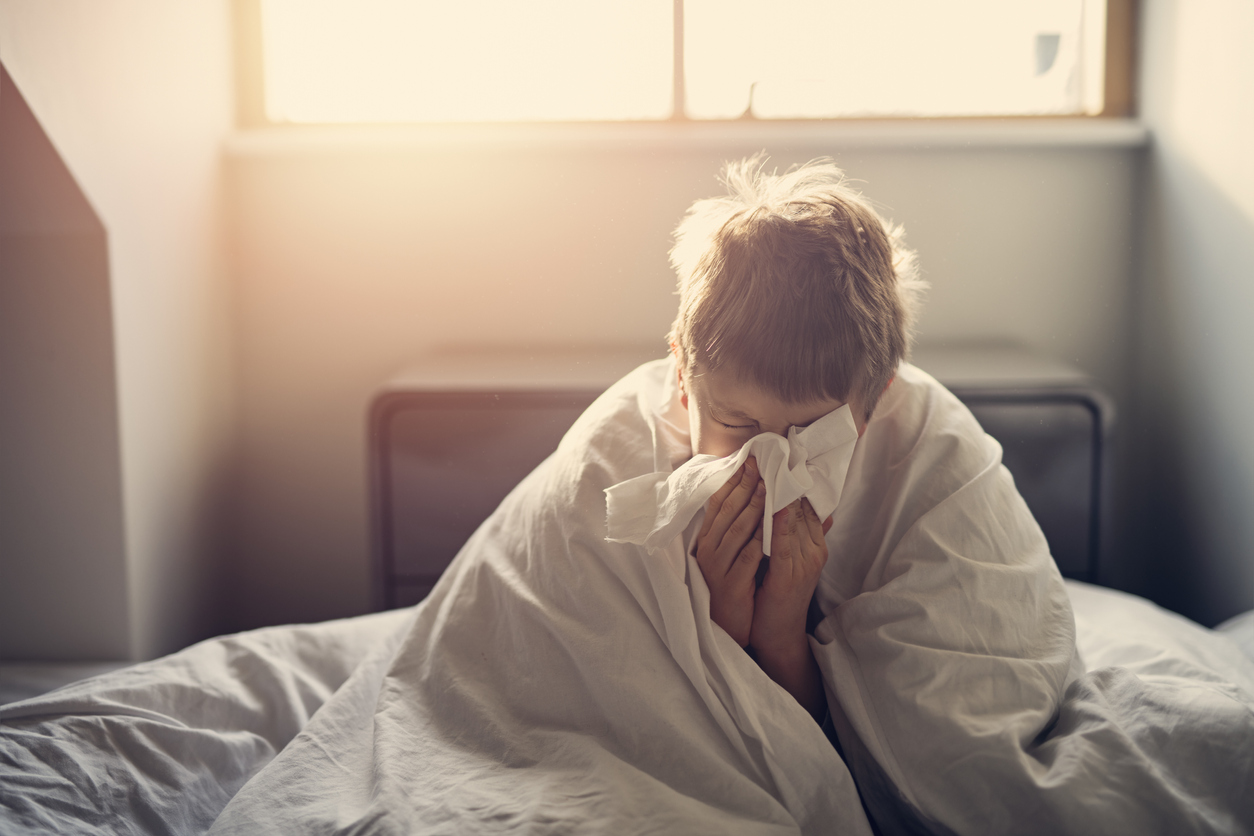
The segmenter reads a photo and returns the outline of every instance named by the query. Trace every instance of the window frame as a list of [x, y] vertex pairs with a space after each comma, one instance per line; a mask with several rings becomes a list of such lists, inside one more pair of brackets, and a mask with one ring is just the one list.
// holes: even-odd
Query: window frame
[[[672, 0], [674, 12], [673, 53], [673, 109], [669, 118], [656, 120], [632, 120], [614, 124], [676, 124], [727, 125], [747, 122], [760, 125], [829, 124], [871, 122], [982, 122], [1011, 120], [1032, 121], [1045, 120], [1058, 121], [1129, 118], [1136, 115], [1135, 85], [1136, 37], [1139, 14], [1139, 0], [1107, 0], [1103, 111], [1097, 114], [1051, 115], [890, 116], [821, 117], [798, 119], [759, 119], [749, 116], [732, 119], [690, 119], [685, 112], [686, 88], [684, 74], [683, 0]], [[446, 123], [404, 122], [369, 123], [293, 123], [269, 120], [265, 108], [265, 86], [261, 13], [261, 0], [232, 0], [232, 22], [235, 52], [236, 122], [239, 129], [294, 129], [378, 125], [411, 127]], [[606, 120], [581, 120], [568, 122], [544, 122], [550, 125], [594, 125], [611, 124]], [[503, 121], [487, 121], [473, 124], [482, 126], [532, 124]]]

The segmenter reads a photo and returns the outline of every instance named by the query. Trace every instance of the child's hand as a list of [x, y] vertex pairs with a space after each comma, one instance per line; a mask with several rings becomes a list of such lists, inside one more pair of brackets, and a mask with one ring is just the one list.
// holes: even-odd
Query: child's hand
[[761, 588], [757, 591], [755, 614], [752, 625], [750, 643], [759, 654], [777, 655], [800, 644], [808, 647], [805, 638], [805, 627], [809, 604], [828, 556], [824, 535], [832, 524], [831, 517], [821, 523], [808, 500], [803, 498], [775, 514], [771, 554]]
[[821, 676], [805, 633], [806, 618], [809, 605], [828, 554], [824, 536], [832, 523], [831, 517], [821, 523], [807, 499], [801, 499], [776, 514], [773, 521], [772, 547], [767, 570], [762, 585], [757, 591], [750, 640], [760, 665], [769, 676], [787, 690], [819, 721], [826, 705]]
[[754, 621], [755, 574], [762, 558], [761, 527], [765, 502], [765, 486], [759, 476], [755, 459], [750, 457], [710, 499], [703, 525], [697, 536], [696, 559], [710, 591], [710, 614], [712, 619], [743, 647], [749, 643], [751, 626]]

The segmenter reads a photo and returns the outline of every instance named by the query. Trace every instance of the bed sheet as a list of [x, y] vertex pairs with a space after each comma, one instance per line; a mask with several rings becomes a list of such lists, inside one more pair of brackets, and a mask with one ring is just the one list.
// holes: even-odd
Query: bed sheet
[[94, 677], [129, 666], [131, 662], [121, 661], [106, 662], [0, 662], [0, 705], [37, 697], [63, 686]]
[[[273, 758], [362, 662], [390, 655], [414, 612], [410, 609], [310, 625], [274, 627], [209, 640], [167, 657], [98, 676], [22, 702], [0, 707], [0, 831], [7, 833], [205, 833], [235, 791]], [[1169, 675], [1231, 682], [1254, 692], [1254, 660], [1242, 651], [1242, 637], [1254, 639], [1254, 610], [1212, 631], [1132, 595], [1072, 581], [1066, 583], [1076, 614], [1078, 644], [1089, 671], [1115, 666], [1144, 676]]]
[[1223, 634], [1239, 647], [1247, 657], [1254, 661], [1254, 609], [1233, 617], [1216, 626], [1215, 631]]
[[403, 610], [311, 625], [273, 627], [207, 640], [172, 655], [84, 680], [31, 699], [0, 706], [0, 833], [204, 833], [242, 785], [275, 757], [370, 653], [390, 653], [389, 638], [402, 632], [413, 611]]
[[1211, 630], [1138, 596], [1077, 581], [1066, 581], [1077, 624], [1077, 644], [1088, 670], [1119, 666], [1143, 676], [1175, 675], [1191, 679], [1208, 680], [1217, 675], [1254, 695], [1254, 658], [1246, 642], [1254, 628], [1254, 610]]

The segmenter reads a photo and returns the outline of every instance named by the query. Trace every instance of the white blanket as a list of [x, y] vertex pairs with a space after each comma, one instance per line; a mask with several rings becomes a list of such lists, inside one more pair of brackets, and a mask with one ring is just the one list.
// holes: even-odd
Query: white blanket
[[560, 830], [613, 833], [871, 833], [851, 777], [818, 724], [708, 618], [708, 593], [678, 537], [655, 556], [639, 546], [606, 542], [604, 488], [671, 464], [665, 445], [656, 445], [654, 416], [668, 367], [652, 363], [612, 388], [576, 423], [554, 455], [518, 486], [464, 548], [425, 603], [394, 659], [360, 671], [278, 758], [236, 796], [215, 825], [214, 833], [353, 832], [500, 832]]
[[[605, 541], [604, 487], [667, 468], [678, 460], [668, 432], [665, 363], [642, 368], [614, 387], [576, 424], [555, 455], [520, 485], [475, 535], [426, 602], [412, 612], [375, 616], [349, 638], [354, 622], [293, 628], [214, 641], [50, 696], [0, 709], [0, 832], [202, 832], [216, 816], [212, 833], [868, 833], [871, 829], [845, 763], [807, 714], [708, 619], [708, 592], [681, 539], [651, 556], [643, 547]], [[1068, 595], [999, 460], [999, 451], [958, 404], [924, 374], [906, 366], [884, 400], [854, 454], [829, 543], [833, 552], [818, 593], [826, 617], [813, 642], [846, 758], [883, 832], [1247, 832], [1253, 824], [1254, 670], [1228, 640], [1128, 598], [1076, 586], [1079, 640], [1090, 670], [1080, 664]], [[324, 636], [319, 644], [280, 640], [285, 630]]]
[[886, 830], [974, 833], [1238, 833], [1254, 824], [1254, 677], [1239, 651], [1166, 670], [1106, 668], [1138, 659], [1126, 642], [1111, 642], [1118, 652], [1083, 663], [1068, 597], [1040, 532], [1000, 461], [1000, 449], [958, 401], [925, 373], [906, 365], [883, 398], [856, 451], [828, 540], [832, 558], [820, 581], [819, 600], [826, 617], [812, 639], [844, 752], [874, 819]]

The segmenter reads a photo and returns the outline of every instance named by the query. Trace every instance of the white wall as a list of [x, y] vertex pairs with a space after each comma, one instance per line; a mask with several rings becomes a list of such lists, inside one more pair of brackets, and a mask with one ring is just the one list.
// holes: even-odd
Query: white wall
[[[0, 659], [125, 658], [129, 653], [122, 489], [111, 294], [105, 230], [6, 71], [0, 65], [0, 580]], [[57, 618], [47, 618], [48, 601], [58, 601]]]
[[[180, 647], [216, 628], [215, 538], [221, 529], [219, 510], [231, 434], [230, 326], [220, 253], [219, 145], [233, 121], [229, 4], [224, 0], [170, 3], [160, 0], [0, 0], [0, 57], [100, 217], [108, 233], [119, 397], [130, 655], [140, 659]], [[55, 620], [72, 601], [49, 600], [45, 617]]]
[[731, 135], [696, 142], [659, 140], [664, 131], [506, 131], [502, 141], [488, 131], [349, 132], [347, 139], [294, 139], [281, 133], [233, 140], [228, 165], [238, 281], [242, 528], [230, 585], [236, 626], [331, 617], [364, 611], [369, 600], [365, 438], [367, 405], [374, 389], [426, 347], [441, 342], [650, 343], [660, 351], [676, 305], [666, 253], [672, 228], [692, 199], [716, 193], [719, 162], [767, 147], [781, 166], [831, 153], [890, 216], [905, 224], [932, 287], [920, 327], [923, 341], [1015, 340], [1086, 369], [1118, 393], [1126, 379], [1127, 309], [1140, 148], [966, 140], [930, 142], [926, 133], [882, 147], [735, 127]]
[[[1250, 162], [1239, 155], [1251, 136], [1251, 62], [1239, 38], [1251, 29], [1248, 2], [1146, 2], [1143, 101], [1158, 137], [1146, 179], [1140, 149], [1096, 144], [907, 142], [876, 148], [861, 142], [758, 134], [692, 143], [616, 140], [427, 141], [392, 132], [341, 142], [235, 139], [226, 163], [235, 299], [218, 263], [218, 144], [231, 122], [229, 20], [226, 0], [171, 4], [154, 0], [0, 0], [0, 55], [109, 230], [118, 359], [131, 653], [143, 657], [182, 645], [212, 627], [214, 570], [224, 493], [230, 492], [240, 523], [225, 571], [233, 627], [362, 612], [368, 601], [364, 416], [372, 390], [425, 346], [446, 341], [660, 342], [675, 305], [665, 255], [670, 228], [691, 199], [714, 192], [718, 161], [768, 147], [780, 165], [831, 153], [909, 233], [933, 287], [920, 327], [924, 342], [1012, 338], [1090, 371], [1121, 399], [1121, 434], [1132, 465], [1124, 523], [1143, 535], [1115, 575], [1206, 621], [1253, 605], [1254, 445], [1241, 431], [1254, 391], [1244, 374], [1254, 194]], [[236, 454], [242, 463], [238, 484], [226, 472]], [[1141, 206], [1148, 206], [1144, 236], [1135, 232]]]
[[1142, 260], [1135, 292], [1138, 307], [1136, 424], [1133, 442], [1140, 470], [1133, 483], [1143, 487], [1134, 499], [1131, 529], [1143, 535], [1137, 545], [1148, 587], [1158, 599], [1208, 624], [1254, 606], [1254, 435], [1250, 432], [1254, 403], [1254, 231], [1254, 58], [1247, 41], [1254, 30], [1254, 5], [1246, 0], [1151, 0], [1143, 5], [1142, 110], [1156, 136], [1147, 177], [1147, 214]]

